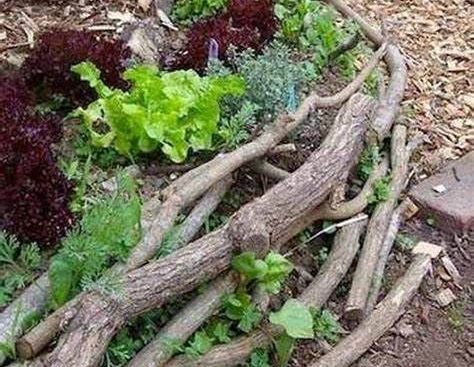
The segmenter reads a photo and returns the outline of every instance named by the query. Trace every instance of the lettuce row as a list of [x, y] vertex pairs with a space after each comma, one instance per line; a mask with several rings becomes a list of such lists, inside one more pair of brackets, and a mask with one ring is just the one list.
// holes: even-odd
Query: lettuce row
[[202, 77], [192, 70], [168, 72], [162, 72], [153, 66], [139, 65], [125, 71], [123, 77], [132, 84], [129, 92], [110, 88], [101, 81], [99, 69], [90, 62], [83, 62], [71, 68], [98, 93], [99, 98], [85, 109], [79, 108], [72, 115], [82, 118], [90, 134], [92, 143], [101, 147], [113, 146], [119, 153], [130, 157], [142, 153], [149, 153], [159, 149], [171, 160], [178, 163], [185, 160], [189, 151], [210, 150], [213, 146], [213, 137], [218, 131], [218, 123], [220, 116], [219, 100], [226, 95], [242, 95], [245, 89], [244, 80], [235, 75]]

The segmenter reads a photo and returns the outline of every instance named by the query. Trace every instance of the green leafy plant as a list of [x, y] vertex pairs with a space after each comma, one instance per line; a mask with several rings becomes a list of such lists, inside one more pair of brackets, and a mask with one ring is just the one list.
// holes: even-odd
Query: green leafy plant
[[62, 247], [52, 259], [48, 273], [51, 281], [52, 308], [57, 308], [63, 304], [82, 288], [81, 284], [90, 284], [100, 276], [108, 266], [117, 261], [124, 261], [133, 247], [138, 241], [141, 235], [140, 226], [140, 201], [133, 181], [127, 175], [118, 175], [118, 190], [111, 194], [106, 196], [86, 212], [77, 227], [69, 233], [62, 243]]
[[383, 202], [388, 200], [390, 195], [390, 180], [391, 180], [389, 176], [380, 179], [376, 181], [373, 185], [373, 190], [372, 194], [369, 195], [368, 200], [369, 205], [373, 206], [378, 203]]
[[405, 252], [409, 252], [414, 248], [417, 243], [417, 239], [411, 235], [410, 234], [402, 233], [398, 233], [395, 238], [395, 242], [397, 246], [400, 250]]
[[112, 146], [121, 154], [131, 157], [140, 153], [148, 153], [159, 149], [174, 162], [181, 162], [186, 159], [189, 149], [196, 151], [212, 149], [213, 145], [213, 137], [218, 131], [218, 123], [220, 115], [219, 101], [226, 95], [241, 95], [244, 91], [244, 82], [240, 77], [232, 75], [221, 77], [201, 77], [192, 70], [169, 72], [162, 72], [151, 66], [139, 65], [125, 71], [124, 78], [131, 83], [131, 89], [127, 91], [109, 88], [100, 80], [100, 72], [91, 62], [84, 62], [73, 67], [74, 71], [96, 91], [99, 97], [85, 109], [79, 108], [73, 114], [82, 118], [89, 132], [93, 144], [102, 147]]
[[210, 324], [207, 329], [209, 333], [214, 339], [220, 343], [228, 343], [231, 341], [230, 334], [230, 324], [225, 322], [221, 320], [216, 320]]
[[39, 249], [35, 244], [27, 244], [21, 245], [15, 237], [0, 230], [0, 307], [5, 305], [10, 301], [12, 296], [16, 290], [23, 288], [27, 285], [34, 279], [35, 273], [39, 270], [41, 263], [41, 257]]
[[194, 21], [200, 18], [204, 17], [208, 17], [215, 14], [220, 10], [226, 7], [228, 0], [178, 0], [176, 3], [172, 14], [176, 19], [181, 20]]
[[262, 317], [261, 313], [260, 313], [252, 302], [250, 295], [244, 292], [240, 291], [238, 292], [226, 295], [223, 299], [222, 305], [224, 314], [229, 320], [238, 321], [237, 328], [247, 333], [251, 331], [260, 321]]
[[193, 336], [187, 347], [184, 348], [184, 352], [188, 357], [193, 358], [197, 358], [210, 350], [214, 344], [213, 338], [208, 335], [204, 330], [195, 332]]
[[247, 363], [247, 367], [271, 367], [270, 363], [270, 359], [267, 350], [260, 348], [258, 348], [254, 350], [250, 356], [249, 363]]
[[330, 342], [337, 342], [342, 329], [340, 325], [330, 311], [326, 310], [310, 309], [313, 317], [313, 328], [315, 336], [319, 338], [325, 339]]
[[258, 113], [261, 109], [259, 106], [249, 101], [244, 101], [241, 107], [236, 114], [230, 114], [230, 117], [223, 117], [220, 125], [219, 134], [223, 141], [222, 146], [228, 150], [234, 150], [246, 142], [247, 142], [250, 137], [250, 131], [252, 127], [256, 125]]
[[299, 94], [302, 89], [307, 83], [315, 78], [315, 71], [313, 66], [310, 62], [304, 61], [294, 62], [293, 52], [289, 47], [279, 42], [273, 42], [266, 47], [260, 55], [256, 55], [254, 51], [248, 50], [241, 53], [234, 53], [231, 61], [237, 71], [245, 80], [247, 87], [245, 99], [260, 108], [260, 114], [272, 117], [283, 110], [292, 111], [297, 108], [299, 100]]
[[288, 299], [279, 311], [271, 313], [270, 312], [269, 319], [272, 324], [278, 325], [283, 327], [287, 335], [298, 340], [298, 338], [310, 339], [314, 337], [313, 324], [313, 320], [312, 315], [308, 307], [307, 307], [301, 302], [295, 299]]
[[[279, 0], [275, 6], [275, 13], [281, 24], [280, 38], [296, 46], [314, 51], [314, 63], [318, 72], [319, 72], [329, 63], [334, 52], [337, 48], [353, 31], [353, 26], [339, 27], [336, 22], [335, 12], [329, 7], [317, 1], [311, 0]], [[346, 53], [337, 58], [345, 75], [353, 74], [354, 62], [354, 56], [350, 53]]]
[[379, 162], [381, 157], [380, 156], [380, 151], [378, 145], [368, 145], [364, 150], [361, 155], [360, 159], [358, 163], [357, 170], [358, 175], [361, 180], [367, 180], [370, 175], [373, 171], [375, 167]]
[[244, 252], [234, 257], [232, 261], [232, 267], [244, 277], [244, 282], [248, 282], [254, 280], [263, 287], [263, 289], [272, 294], [277, 294], [280, 290], [282, 283], [293, 269], [292, 263], [283, 256], [275, 252], [271, 252], [267, 254], [264, 260], [257, 259], [254, 252]]

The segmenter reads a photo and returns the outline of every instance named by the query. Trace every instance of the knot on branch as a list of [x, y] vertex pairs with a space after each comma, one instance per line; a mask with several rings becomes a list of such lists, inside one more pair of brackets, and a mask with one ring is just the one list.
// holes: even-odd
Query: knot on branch
[[265, 224], [253, 211], [243, 210], [231, 218], [229, 229], [230, 227], [230, 233], [234, 247], [236, 252], [247, 252], [247, 251], [256, 253], [257, 257], [262, 257], [270, 250], [270, 234]]

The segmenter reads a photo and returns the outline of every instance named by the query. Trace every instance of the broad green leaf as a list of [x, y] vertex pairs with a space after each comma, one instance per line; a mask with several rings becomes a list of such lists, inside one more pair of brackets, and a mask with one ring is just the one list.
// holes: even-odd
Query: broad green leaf
[[255, 253], [251, 252], [245, 252], [238, 255], [233, 258], [231, 264], [233, 268], [240, 273], [246, 276], [248, 280], [259, 279], [263, 278], [268, 271], [268, 265], [262, 260], [256, 258]]
[[275, 341], [275, 348], [277, 353], [278, 359], [278, 363], [279, 367], [285, 367], [289, 361], [290, 358], [293, 351], [296, 340], [290, 336], [284, 333], [278, 337]]
[[293, 264], [283, 256], [275, 252], [270, 252], [265, 258], [265, 263], [267, 264], [268, 270], [260, 281], [260, 282], [266, 291], [273, 294], [277, 294], [280, 290], [282, 283], [291, 272], [293, 269]]
[[55, 307], [58, 307], [66, 303], [68, 300], [73, 287], [73, 270], [71, 264], [63, 258], [59, 257], [54, 259], [50, 266], [48, 273], [51, 283], [52, 291], [51, 289], [51, 294]]
[[81, 80], [88, 82], [91, 87], [97, 92], [100, 97], [105, 97], [111, 94], [113, 92], [100, 80], [100, 71], [92, 62], [86, 61], [72, 67], [71, 70], [76, 73], [80, 76]]
[[313, 319], [310, 310], [301, 302], [295, 299], [289, 299], [279, 311], [270, 314], [269, 318], [270, 322], [283, 327], [288, 335], [294, 338], [313, 338], [314, 334], [312, 325], [313, 323]]

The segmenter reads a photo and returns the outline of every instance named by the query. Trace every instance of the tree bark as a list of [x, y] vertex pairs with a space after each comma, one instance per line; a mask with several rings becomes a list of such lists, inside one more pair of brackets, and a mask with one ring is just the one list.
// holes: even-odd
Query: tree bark
[[344, 315], [350, 319], [361, 320], [364, 316], [364, 311], [380, 253], [392, 214], [402, 190], [405, 186], [405, 182], [407, 177], [409, 156], [406, 147], [406, 126], [400, 125], [396, 125], [393, 132], [391, 154], [392, 171], [389, 196], [387, 200], [378, 204], [375, 209], [369, 223], [365, 240], [354, 275]]
[[308, 161], [287, 179], [276, 185], [263, 196], [241, 208], [231, 219], [228, 225], [196, 241], [162, 260], [152, 262], [125, 275], [123, 281], [123, 298], [119, 300], [111, 300], [97, 293], [92, 292], [84, 296], [78, 311], [50, 357], [51, 367], [68, 366], [92, 367], [97, 366], [110, 340], [118, 329], [129, 319], [164, 304], [174, 296], [191, 290], [204, 281], [213, 278], [228, 268], [233, 252], [250, 250], [263, 255], [272, 246], [277, 246], [298, 218], [307, 215], [327, 197], [334, 183], [353, 165], [361, 150], [366, 123], [371, 109], [371, 100], [367, 97], [356, 93], [341, 109], [331, 130], [319, 150], [312, 154]]
[[345, 367], [349, 366], [353, 363], [369, 349], [371, 345], [389, 329], [403, 313], [406, 305], [418, 288], [422, 281], [431, 264], [430, 257], [424, 253], [416, 256], [405, 274], [396, 284], [383, 301], [379, 303], [376, 309], [350, 334], [333, 348], [333, 350], [314, 363], [309, 367]]

